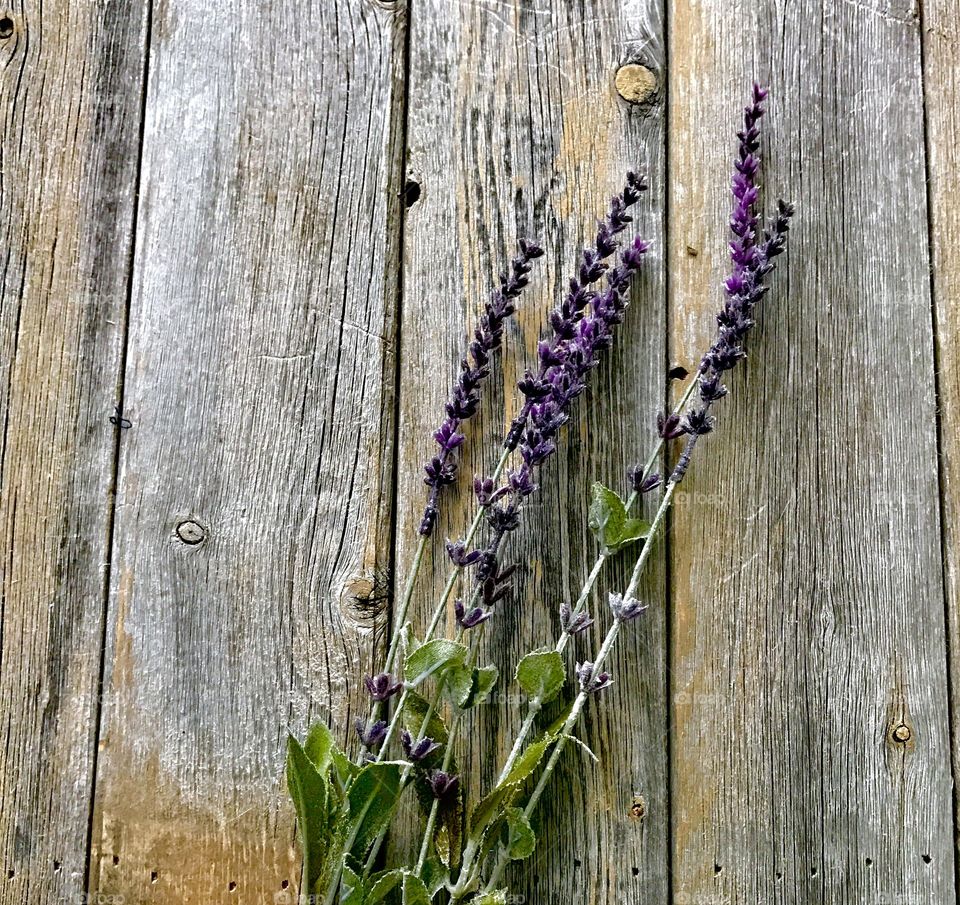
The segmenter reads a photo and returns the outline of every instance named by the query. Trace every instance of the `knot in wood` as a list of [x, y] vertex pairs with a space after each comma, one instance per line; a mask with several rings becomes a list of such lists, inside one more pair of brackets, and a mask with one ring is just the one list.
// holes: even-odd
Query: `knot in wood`
[[651, 70], [639, 64], [627, 64], [619, 68], [616, 74], [615, 85], [618, 92], [623, 99], [632, 104], [641, 104], [651, 99], [657, 89], [657, 79]]
[[199, 545], [206, 537], [207, 532], [200, 524], [192, 520], [186, 520], [177, 525], [176, 532], [178, 538], [184, 543], [190, 545]]

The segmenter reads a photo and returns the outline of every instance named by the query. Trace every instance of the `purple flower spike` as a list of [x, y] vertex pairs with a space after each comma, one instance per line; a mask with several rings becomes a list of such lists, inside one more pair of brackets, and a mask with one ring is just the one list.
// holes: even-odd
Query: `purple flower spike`
[[459, 777], [455, 774], [450, 774], [440, 770], [435, 770], [430, 775], [429, 781], [431, 789], [435, 798], [442, 803], [447, 803], [456, 796], [459, 785]]
[[671, 440], [683, 435], [686, 431], [681, 422], [680, 416], [675, 413], [659, 413], [657, 417], [657, 427], [659, 436], [665, 440]]
[[763, 105], [768, 91], [755, 83], [751, 103], [744, 111], [744, 127], [738, 134], [739, 148], [731, 185], [733, 205], [729, 226], [734, 237], [730, 243], [731, 272], [724, 283], [725, 302], [717, 316], [718, 330], [714, 342], [700, 363], [698, 386], [702, 407], [689, 413], [682, 424], [689, 437], [670, 477], [671, 483], [678, 483], [685, 475], [698, 439], [713, 429], [713, 419], [709, 412], [712, 405], [724, 397], [728, 391], [722, 380], [723, 373], [734, 368], [746, 355], [743, 345], [745, 337], [754, 326], [754, 309], [768, 289], [763, 280], [773, 269], [773, 259], [784, 251], [793, 206], [779, 200], [776, 215], [763, 236], [759, 236], [759, 217], [755, 209], [759, 193], [757, 182], [760, 166], [760, 136], [759, 123], [764, 113]]
[[401, 735], [401, 744], [408, 759], [413, 762], [419, 762], [441, 747], [431, 737], [424, 737], [415, 741], [407, 730], [402, 730]]
[[461, 363], [460, 374], [445, 408], [447, 417], [433, 435], [439, 450], [425, 465], [425, 482], [431, 489], [419, 529], [421, 536], [429, 536], [437, 519], [439, 496], [443, 487], [453, 483], [456, 479], [458, 467], [454, 455], [466, 438], [460, 429], [463, 422], [474, 416], [479, 408], [481, 384], [490, 375], [490, 360], [493, 352], [501, 345], [504, 321], [516, 311], [515, 302], [528, 282], [533, 260], [543, 255], [543, 251], [538, 245], [522, 239], [519, 244], [520, 252], [512, 259], [510, 270], [500, 276], [500, 285], [486, 304], [466, 355]]
[[445, 545], [448, 556], [453, 564], [459, 567], [467, 567], [477, 562], [482, 557], [482, 552], [478, 550], [467, 552], [465, 543], [461, 540], [454, 542], [447, 540]]
[[364, 676], [364, 682], [365, 686], [371, 698], [375, 701], [381, 702], [386, 700], [399, 692], [403, 688], [403, 683], [397, 680], [389, 673], [382, 673], [374, 676]]
[[382, 720], [378, 720], [369, 725], [362, 719], [358, 719], [355, 724], [356, 731], [363, 745], [368, 748], [372, 748], [381, 742], [386, 734], [387, 728], [387, 723]]
[[576, 668], [576, 674], [578, 678], [581, 690], [589, 694], [594, 694], [610, 686], [613, 682], [612, 676], [607, 671], [602, 671], [594, 675], [595, 670], [594, 665], [591, 661], [585, 661], [583, 664], [577, 663]]
[[466, 611], [462, 600], [457, 599], [454, 605], [457, 624], [465, 630], [475, 627], [493, 616], [493, 612], [478, 606]]
[[564, 632], [571, 635], [576, 635], [582, 633], [595, 622], [586, 611], [581, 611], [574, 617], [569, 603], [563, 602], [560, 607], [560, 615], [561, 627]]

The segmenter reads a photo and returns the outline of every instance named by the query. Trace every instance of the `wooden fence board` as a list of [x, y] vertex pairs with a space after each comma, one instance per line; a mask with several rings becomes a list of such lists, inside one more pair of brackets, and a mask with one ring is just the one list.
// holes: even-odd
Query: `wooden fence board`
[[286, 729], [303, 733], [308, 715], [332, 716], [346, 738], [357, 704], [356, 672], [370, 662], [383, 608], [383, 571], [389, 566], [397, 245], [398, 76], [403, 60], [403, 8], [371, 2], [280, 2], [264, 7], [165, 0], [154, 5], [125, 398], [133, 424], [121, 448], [92, 863], [94, 892], [135, 902], [270, 902], [296, 891], [299, 876], [292, 815], [282, 784]]
[[[550, 305], [559, 299], [581, 248], [628, 168], [647, 168], [652, 190], [639, 204], [638, 227], [655, 244], [613, 354], [593, 376], [593, 388], [579, 401], [556, 458], [548, 462], [509, 559], [525, 564], [516, 584], [516, 602], [502, 609], [488, 635], [487, 650], [502, 672], [499, 692], [466, 734], [485, 741], [473, 750], [473, 764], [488, 789], [524, 714], [510, 678], [520, 653], [556, 639], [558, 601], [575, 596], [597, 552], [586, 526], [590, 484], [595, 479], [623, 489], [625, 467], [651, 448], [653, 415], [664, 395], [663, 170], [663, 29], [660, 3], [592, 0], [583, 4], [459, 3], [434, 0], [417, 4], [412, 15], [407, 170], [423, 193], [406, 214], [399, 459], [398, 579], [403, 577], [415, 547], [424, 490], [420, 471], [472, 325], [521, 235], [540, 239], [548, 250], [506, 334], [502, 366], [479, 422], [471, 427], [457, 495], [451, 493], [420, 587], [415, 622], [422, 628], [447, 571], [441, 540], [459, 534], [472, 504], [468, 488], [474, 472], [492, 470], [505, 426], [518, 407], [514, 382], [533, 359]], [[585, 740], [602, 758], [598, 769], [579, 751], [569, 751], [545, 801], [543, 830], [535, 856], [508, 875], [514, 893], [531, 902], [634, 902], [665, 899], [667, 887], [667, 809], [664, 609], [656, 606], [615, 658], [617, 685], [586, 718]], [[644, 104], [629, 105], [614, 88], [619, 66], [640, 63], [653, 72], [657, 86]], [[579, 659], [595, 646], [609, 619], [602, 596], [596, 606], [599, 628], [575, 647]], [[658, 562], [643, 592], [662, 601], [663, 574]], [[624, 585], [622, 565], [600, 582], [603, 589]], [[634, 817], [634, 796], [646, 799], [646, 817]]]
[[726, 184], [733, 150], [732, 119], [755, 75], [773, 86], [767, 132], [767, 200], [789, 193], [799, 207], [789, 255], [774, 280], [747, 363], [722, 406], [717, 433], [704, 442], [676, 515], [672, 546], [674, 739], [673, 750], [674, 901], [678, 903], [828, 902], [833, 903], [945, 902], [954, 900], [947, 698], [925, 200], [920, 31], [912, 4], [879, 2], [718, 5], [681, 1], [670, 6], [671, 319], [678, 357], [692, 363], [708, 341], [725, 261]]
[[[954, 696], [960, 680], [960, 663], [957, 653], [960, 642], [960, 467], [960, 352], [960, 211], [957, 201], [960, 191], [960, 4], [954, 0], [937, 0], [923, 5], [924, 79], [926, 111], [934, 314], [936, 332], [938, 408], [944, 568], [947, 605], [951, 684]], [[955, 696], [952, 709], [954, 792], [957, 796], [956, 778], [960, 755]]]
[[0, 564], [0, 713], [4, 714], [0, 758], [0, 903], [79, 902], [85, 888], [103, 625], [103, 608], [117, 428], [110, 423], [121, 369], [144, 57], [144, 16], [136, 6], [103, 2], [54, 6], [28, 0], [0, 8], [0, 532], [3, 554]]

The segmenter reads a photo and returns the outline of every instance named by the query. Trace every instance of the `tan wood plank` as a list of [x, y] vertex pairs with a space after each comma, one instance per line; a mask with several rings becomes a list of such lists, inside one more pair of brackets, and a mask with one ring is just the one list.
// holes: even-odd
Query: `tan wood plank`
[[105, 583], [117, 428], [111, 422], [121, 368], [145, 50], [144, 17], [140, 7], [104, 2], [49, 5], [29, 0], [0, 8], [0, 538], [0, 614], [0, 711], [3, 723], [0, 751], [0, 903], [78, 902], [84, 891], [93, 778]]
[[938, 391], [939, 436], [944, 567], [951, 673], [954, 776], [960, 759], [956, 691], [960, 677], [960, 660], [957, 655], [960, 638], [960, 457], [960, 420], [957, 409], [960, 398], [960, 238], [960, 120], [960, 4], [953, 0], [938, 0], [923, 5], [924, 78], [926, 115], [934, 313]]
[[790, 247], [751, 341], [751, 356], [718, 411], [718, 430], [701, 447], [674, 522], [672, 553], [674, 902], [681, 903], [827, 902], [832, 903], [946, 902], [954, 899], [950, 764], [925, 193], [920, 28], [909, 2], [756, 3], [745, 7], [681, 2], [671, 3], [671, 313], [677, 357], [693, 363], [710, 338], [725, 260], [729, 167], [736, 142], [730, 131], [754, 76], [772, 84], [771, 112], [766, 123], [766, 199], [789, 195], [799, 208]]
[[141, 191], [125, 394], [137, 427], [125, 439], [120, 460], [93, 859], [93, 890], [134, 902], [270, 902], [298, 888], [299, 856], [282, 777], [287, 726], [302, 735], [309, 715], [333, 718], [345, 740], [357, 709], [356, 673], [371, 660], [384, 605], [390, 534], [397, 228], [398, 77], [403, 58], [403, 8], [372, 2], [281, 2], [264, 7], [163, 0], [153, 10]]
[[[663, 23], [658, 3], [627, 2], [471, 4], [433, 0], [417, 5], [412, 19], [408, 175], [422, 186], [422, 197], [408, 212], [405, 227], [398, 538], [401, 577], [413, 553], [424, 497], [421, 470], [468, 332], [520, 236], [539, 238], [549, 251], [535, 266], [534, 282], [507, 330], [501, 368], [479, 422], [472, 426], [458, 490], [441, 523], [418, 594], [417, 622], [421, 630], [447, 570], [441, 540], [458, 535], [473, 504], [468, 488], [474, 472], [490, 470], [499, 454], [498, 441], [518, 406], [514, 383], [534, 357], [537, 339], [548, 330], [547, 311], [560, 298], [582, 247], [628, 168], [647, 168], [652, 189], [640, 203], [637, 225], [656, 245], [613, 353], [593, 376], [593, 389], [579, 402], [557, 455], [542, 471], [540, 492], [527, 512], [509, 560], [523, 563], [514, 603], [502, 609], [488, 635], [487, 656], [500, 667], [503, 685], [465, 735], [471, 740], [471, 769], [488, 789], [526, 711], [510, 680], [519, 655], [557, 637], [559, 601], [575, 596], [597, 553], [586, 525], [590, 483], [599, 479], [622, 490], [626, 465], [650, 450], [653, 415], [664, 393], [663, 172]], [[567, 752], [544, 809], [544, 826], [535, 855], [507, 875], [513, 893], [529, 902], [635, 902], [667, 897], [667, 808], [664, 610], [656, 607], [615, 657], [617, 685], [586, 719], [585, 739], [603, 760], [598, 769], [580, 751]], [[630, 63], [646, 66], [655, 76], [654, 92], [640, 106], [627, 103], [614, 87], [619, 67]], [[594, 647], [610, 618], [601, 602], [597, 632], [577, 643], [577, 657]], [[644, 592], [662, 600], [663, 573], [657, 566]], [[609, 571], [602, 589], [623, 585], [623, 567]], [[633, 816], [636, 795], [646, 799], [646, 817]], [[634, 82], [620, 79], [626, 93]]]

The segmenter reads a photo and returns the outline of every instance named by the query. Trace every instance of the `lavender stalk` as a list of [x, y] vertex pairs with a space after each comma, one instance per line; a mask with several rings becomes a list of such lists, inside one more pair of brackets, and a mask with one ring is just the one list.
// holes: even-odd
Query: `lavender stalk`
[[[754, 325], [753, 310], [768, 288], [762, 281], [773, 269], [773, 259], [784, 250], [793, 207], [779, 200], [777, 213], [761, 242], [757, 242], [758, 218], [754, 209], [758, 194], [756, 179], [759, 168], [759, 124], [767, 91], [755, 84], [751, 105], [745, 109], [743, 132], [738, 133], [739, 153], [732, 188], [734, 207], [730, 225], [734, 238], [731, 245], [732, 272], [723, 285], [728, 299], [717, 317], [719, 332], [702, 361], [696, 378], [701, 404], [680, 421], [676, 412], [668, 418], [661, 418], [657, 428], [662, 439], [690, 435], [669, 480], [624, 594], [609, 596], [613, 622], [594, 660], [576, 666], [580, 689], [569, 714], [557, 736], [552, 752], [522, 813], [527, 821], [536, 807], [589, 697], [609, 686], [613, 679], [604, 669], [623, 624], [638, 617], [647, 608], [635, 598], [638, 585], [677, 488], [687, 472], [698, 439], [714, 428], [709, 408], [728, 392], [720, 382], [723, 372], [730, 370], [745, 357], [743, 341]], [[491, 892], [499, 881], [508, 858], [501, 847], [484, 892]]]

